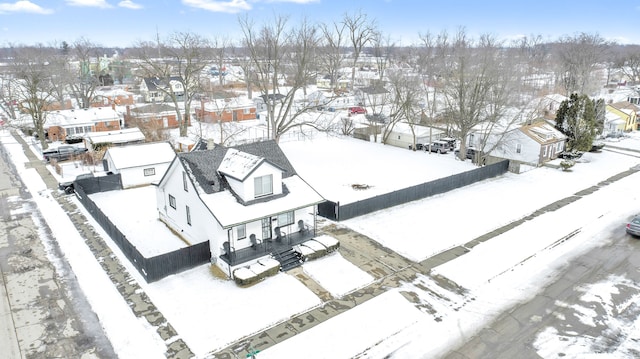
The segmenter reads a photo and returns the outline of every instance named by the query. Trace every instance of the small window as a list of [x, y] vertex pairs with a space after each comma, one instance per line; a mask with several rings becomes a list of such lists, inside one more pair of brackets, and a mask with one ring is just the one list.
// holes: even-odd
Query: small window
[[280, 227], [292, 224], [295, 222], [294, 213], [294, 212], [290, 211], [292, 212], [288, 212], [280, 214], [279, 214], [277, 218], [278, 224]]
[[272, 175], [267, 175], [263, 176], [254, 178], [254, 189], [255, 197], [265, 196], [273, 193], [273, 184]]
[[183, 172], [183, 187], [185, 192], [188, 192], [188, 183], [187, 176], [186, 172]]
[[190, 225], [191, 225], [191, 219], [190, 210], [189, 206], [186, 206], [186, 214], [187, 224]]
[[522, 145], [521, 144], [517, 144], [516, 149], [516, 153], [521, 153], [522, 147]]
[[170, 195], [169, 196], [169, 203], [172, 208], [174, 209], [178, 208], [176, 206], [176, 200], [174, 196]]
[[242, 239], [246, 238], [246, 225], [244, 224], [241, 225], [236, 227], [236, 234], [238, 239]]
[[144, 171], [144, 176], [151, 176], [155, 175], [155, 168], [145, 168]]
[[547, 148], [548, 146], [543, 146], [543, 157], [547, 157], [547, 151], [548, 153]]

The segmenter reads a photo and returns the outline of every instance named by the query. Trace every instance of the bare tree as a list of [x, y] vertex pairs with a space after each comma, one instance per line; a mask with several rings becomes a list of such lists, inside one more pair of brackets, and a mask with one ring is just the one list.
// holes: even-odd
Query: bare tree
[[560, 39], [556, 51], [560, 67], [559, 77], [567, 96], [574, 93], [578, 93], [583, 94], [591, 92], [594, 88], [594, 71], [599, 64], [604, 60], [611, 43], [606, 41], [597, 34], [580, 33], [574, 36], [566, 36]]
[[330, 90], [334, 90], [337, 85], [339, 77], [339, 73], [346, 56], [343, 49], [345, 45], [345, 27], [344, 23], [332, 23], [332, 25], [321, 24], [320, 27], [322, 33], [322, 37], [318, 61], [320, 62], [322, 70], [326, 72], [329, 77]]
[[638, 83], [640, 80], [640, 45], [626, 45], [618, 51], [617, 57], [615, 61], [616, 67], [620, 69], [633, 83]]
[[376, 65], [376, 69], [378, 73], [378, 81], [383, 81], [385, 72], [391, 61], [395, 48], [395, 43], [393, 43], [389, 37], [385, 37], [383, 33], [379, 31], [376, 31], [373, 36], [371, 41], [372, 45], [372, 53]]
[[239, 19], [244, 36], [244, 45], [248, 49], [256, 84], [266, 107], [269, 138], [279, 141], [280, 137], [291, 129], [305, 125], [313, 126], [317, 123], [306, 116], [315, 106], [304, 101], [297, 101], [296, 94], [305, 87], [309, 77], [310, 69], [317, 42], [317, 28], [303, 21], [299, 28], [287, 29], [287, 18], [281, 16], [257, 29], [247, 16]]
[[[71, 91], [72, 96], [74, 97], [81, 108], [89, 108], [93, 102], [95, 90], [100, 84], [98, 79], [101, 70], [107, 70], [99, 68], [99, 46], [84, 38], [81, 38], [73, 43], [72, 48], [68, 57], [63, 55], [60, 59], [65, 62], [66, 66], [60, 66], [66, 70], [64, 85], [65, 83]], [[71, 67], [71, 58], [77, 63], [77, 67]]]
[[18, 99], [16, 94], [18, 83], [13, 73], [5, 73], [0, 79], [0, 119], [6, 116], [9, 124], [14, 123], [17, 117], [18, 111]]
[[53, 98], [54, 86], [49, 60], [52, 55], [52, 48], [40, 45], [30, 47], [23, 47], [15, 50], [15, 54], [12, 71], [15, 75], [16, 83], [15, 89], [16, 91], [15, 96], [17, 100], [18, 107], [31, 118], [33, 127], [38, 137], [42, 150], [48, 148], [45, 136], [44, 126], [46, 122], [47, 108]]
[[212, 48], [213, 62], [217, 69], [218, 86], [223, 86], [226, 73], [226, 69], [225, 67], [230, 45], [230, 40], [224, 37], [218, 37], [213, 40], [212, 44]]
[[522, 120], [519, 115], [512, 115], [509, 111], [518, 99], [518, 92], [516, 87], [521, 84], [518, 71], [514, 71], [515, 66], [509, 61], [503, 48], [503, 44], [490, 35], [481, 35], [477, 41], [468, 37], [464, 29], [460, 29], [451, 42], [440, 39], [447, 54], [442, 57], [444, 64], [443, 69], [448, 76], [443, 78], [443, 97], [446, 108], [444, 114], [445, 118], [455, 129], [461, 139], [459, 156], [463, 160], [466, 153], [466, 138], [477, 126], [483, 126], [485, 134], [504, 134], [514, 125]]
[[355, 74], [358, 61], [363, 50], [372, 40], [377, 32], [375, 21], [369, 20], [366, 14], [360, 12], [352, 14], [345, 13], [342, 22], [346, 27], [351, 46], [353, 50], [352, 59], [353, 57], [352, 65], [351, 86], [353, 87], [355, 83]]
[[[180, 137], [186, 136], [188, 127], [190, 123], [191, 103], [200, 89], [202, 71], [210, 62], [210, 42], [198, 35], [191, 33], [176, 32], [169, 36], [165, 43], [159, 42], [155, 44], [147, 42], [138, 44], [137, 49], [139, 53], [138, 56], [142, 63], [145, 76], [157, 78], [165, 86], [158, 86], [158, 90], [173, 102], [179, 124]], [[179, 89], [170, 84], [173, 80], [180, 83]], [[182, 114], [181, 103], [185, 109]]]
[[413, 138], [412, 149], [416, 150], [416, 135], [415, 128], [420, 124], [421, 116], [421, 110], [420, 106], [421, 94], [420, 78], [418, 74], [405, 74], [400, 71], [394, 71], [389, 73], [389, 88], [391, 89], [389, 99], [389, 109], [388, 122], [383, 131], [382, 136], [382, 142], [386, 144], [393, 129], [399, 123], [403, 123], [407, 124]]

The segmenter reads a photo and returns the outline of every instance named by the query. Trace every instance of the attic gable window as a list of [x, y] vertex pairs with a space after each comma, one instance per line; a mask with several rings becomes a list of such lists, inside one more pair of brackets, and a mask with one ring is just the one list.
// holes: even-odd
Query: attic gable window
[[263, 176], [254, 178], [254, 194], [256, 198], [259, 197], [269, 195], [273, 193], [273, 179], [271, 174]]
[[187, 176], [186, 172], [183, 172], [183, 187], [185, 192], [188, 192], [188, 185]]

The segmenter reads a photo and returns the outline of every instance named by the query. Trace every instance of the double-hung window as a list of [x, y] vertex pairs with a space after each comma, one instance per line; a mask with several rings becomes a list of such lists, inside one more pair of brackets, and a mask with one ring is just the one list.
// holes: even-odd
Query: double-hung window
[[271, 174], [263, 176], [254, 178], [254, 191], [255, 197], [259, 197], [269, 195], [273, 193], [273, 179]]
[[292, 224], [295, 222], [294, 213], [293, 211], [289, 212], [282, 213], [277, 216], [278, 226], [280, 226], [280, 227]]
[[169, 204], [171, 208], [176, 209], [176, 200], [174, 196], [170, 195], [169, 196]]
[[246, 238], [246, 226], [247, 225], [243, 224], [236, 227], [236, 231], [237, 239], [242, 239]]

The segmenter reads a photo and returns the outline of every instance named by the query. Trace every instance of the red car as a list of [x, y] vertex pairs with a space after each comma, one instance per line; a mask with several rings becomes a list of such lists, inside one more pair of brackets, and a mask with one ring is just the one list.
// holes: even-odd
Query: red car
[[348, 112], [349, 110], [349, 115], [360, 114], [366, 114], [367, 112], [365, 108], [358, 106], [356, 107], [349, 107]]

